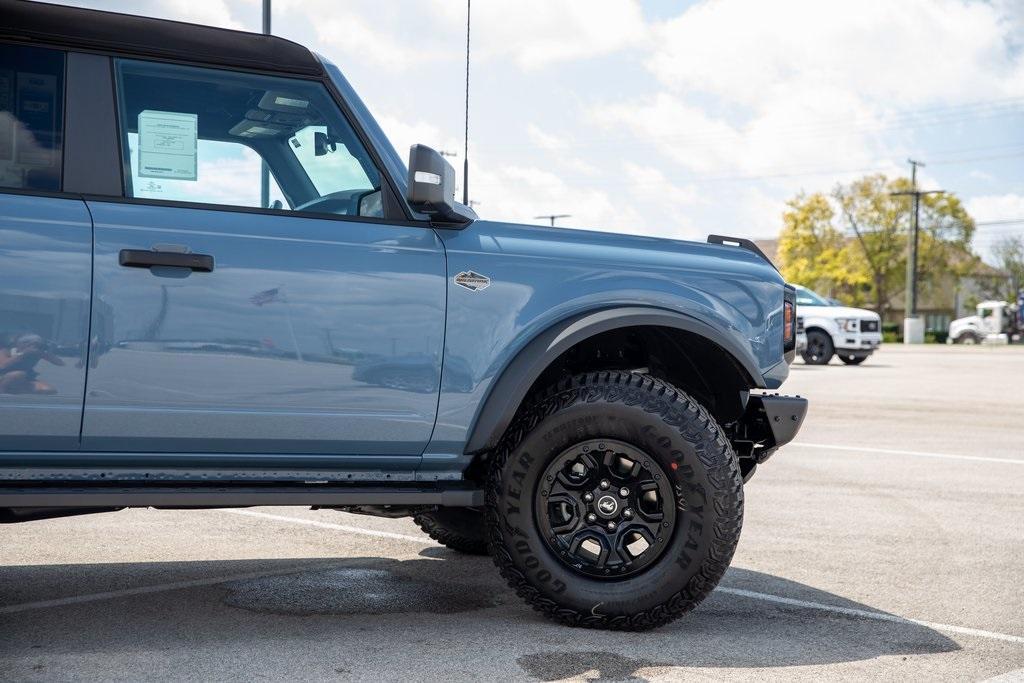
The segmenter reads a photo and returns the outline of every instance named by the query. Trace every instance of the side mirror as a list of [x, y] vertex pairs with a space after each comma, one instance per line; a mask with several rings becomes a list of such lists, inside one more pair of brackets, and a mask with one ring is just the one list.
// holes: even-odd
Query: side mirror
[[417, 143], [410, 148], [407, 199], [414, 209], [431, 216], [432, 222], [460, 228], [476, 220], [477, 216], [471, 208], [455, 202], [454, 198], [455, 182], [455, 170], [436, 150]]

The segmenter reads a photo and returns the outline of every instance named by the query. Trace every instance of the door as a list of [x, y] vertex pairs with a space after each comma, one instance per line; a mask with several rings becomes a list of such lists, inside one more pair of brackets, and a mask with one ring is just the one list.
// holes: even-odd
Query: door
[[[78, 449], [85, 381], [90, 299], [91, 223], [85, 204], [79, 199], [61, 197], [64, 111], [65, 52], [46, 49], [0, 44], [0, 451], [65, 451]], [[25, 460], [12, 456], [19, 465]]]
[[[414, 467], [431, 433], [436, 413], [445, 317], [445, 259], [442, 245], [432, 229], [384, 219], [382, 176], [321, 83], [164, 64], [118, 60], [116, 67], [128, 202], [88, 201], [95, 225], [93, 330], [96, 339], [86, 393], [83, 450], [191, 454], [187, 462], [237, 453], [245, 465], [359, 466], [361, 456], [374, 456], [372, 467]], [[271, 170], [265, 205], [261, 197], [261, 163]]]

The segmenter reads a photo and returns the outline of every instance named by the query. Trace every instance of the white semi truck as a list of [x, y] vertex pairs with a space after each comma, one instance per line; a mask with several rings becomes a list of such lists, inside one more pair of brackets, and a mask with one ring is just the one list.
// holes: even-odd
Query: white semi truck
[[1020, 290], [1016, 303], [992, 300], [979, 303], [976, 308], [977, 314], [954, 320], [950, 323], [947, 344], [978, 344], [983, 342], [998, 343], [1011, 343], [1024, 341], [1024, 290]]

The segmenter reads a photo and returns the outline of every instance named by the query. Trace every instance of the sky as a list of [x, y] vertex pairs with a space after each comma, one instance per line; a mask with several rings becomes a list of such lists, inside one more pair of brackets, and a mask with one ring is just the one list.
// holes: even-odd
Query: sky
[[[708, 0], [681, 2], [646, 0], [474, 0], [472, 10], [472, 47], [469, 122], [470, 196], [481, 218], [543, 224], [542, 214], [569, 214], [558, 225], [703, 241], [710, 232], [757, 238], [778, 236], [786, 201], [800, 192], [824, 191], [869, 172], [908, 175], [908, 157], [923, 161], [919, 185], [957, 193], [978, 222], [1022, 221], [979, 226], [975, 247], [983, 256], [999, 237], [1024, 234], [1024, 3], [1019, 0], [862, 0], [846, 2], [815, 0]], [[461, 179], [464, 117], [466, 2], [454, 0], [273, 0], [273, 33], [300, 43], [336, 63], [360, 94], [402, 156], [414, 142], [459, 154], [451, 160]], [[254, 31], [260, 30], [261, 0], [76, 0], [63, 3]]]

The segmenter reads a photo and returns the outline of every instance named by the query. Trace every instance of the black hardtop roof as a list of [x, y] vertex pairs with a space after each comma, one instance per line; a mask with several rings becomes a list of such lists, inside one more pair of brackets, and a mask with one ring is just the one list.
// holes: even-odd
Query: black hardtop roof
[[0, 39], [39, 43], [82, 49], [202, 63], [307, 76], [322, 76], [323, 70], [321, 64], [308, 49], [296, 43], [277, 37], [181, 22], [142, 17], [125, 14], [19, 0], [0, 0]]

